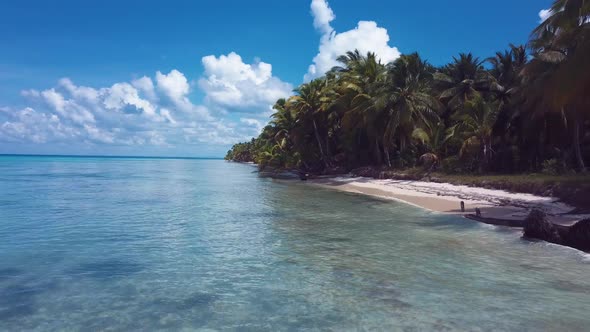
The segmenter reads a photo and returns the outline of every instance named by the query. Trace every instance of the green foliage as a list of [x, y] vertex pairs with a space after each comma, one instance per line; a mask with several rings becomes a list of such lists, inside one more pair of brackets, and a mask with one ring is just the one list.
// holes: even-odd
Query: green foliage
[[558, 159], [554, 158], [553, 159], [549, 159], [544, 161], [542, 164], [542, 172], [543, 174], [552, 175], [558, 175], [563, 174], [566, 170], [566, 168], [563, 162]]
[[463, 166], [458, 156], [450, 156], [442, 160], [441, 164], [441, 168], [443, 172], [448, 173], [460, 173], [464, 171]]
[[[536, 171], [557, 174], [565, 169], [565, 164], [576, 165], [583, 171], [590, 151], [579, 148], [590, 143], [590, 127], [584, 124], [590, 117], [584, 111], [590, 109], [590, 44], [589, 1], [555, 0], [551, 17], [535, 28], [529, 47], [512, 45], [484, 61], [468, 53], [461, 53], [448, 64], [438, 68], [427, 63], [416, 53], [404, 55], [391, 63], [383, 64], [374, 53], [361, 54], [358, 50], [348, 52], [337, 59], [341, 63], [322, 77], [297, 87], [290, 98], [277, 101], [271, 120], [258, 137], [249, 142], [236, 144], [227, 154], [226, 159], [257, 162], [261, 167], [300, 168], [318, 172], [367, 166], [398, 168], [414, 167], [419, 164], [437, 166], [450, 173]], [[560, 163], [551, 152], [556, 150], [563, 151]]]

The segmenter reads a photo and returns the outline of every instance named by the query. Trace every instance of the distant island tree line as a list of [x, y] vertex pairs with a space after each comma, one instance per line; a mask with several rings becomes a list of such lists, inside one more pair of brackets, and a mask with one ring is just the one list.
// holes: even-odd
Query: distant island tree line
[[457, 55], [452, 62], [440, 67], [432, 66], [417, 53], [403, 55], [391, 63], [383, 64], [374, 53], [361, 54], [358, 50], [348, 52], [337, 59], [340, 64], [318, 78], [295, 88], [293, 96], [276, 102], [271, 120], [258, 137], [248, 142], [235, 144], [226, 155], [227, 160], [257, 163], [260, 167], [293, 168], [324, 174], [341, 172], [364, 166], [400, 169], [421, 165], [451, 173], [514, 173], [536, 171], [559, 174], [565, 172], [585, 172], [590, 155], [590, 1], [574, 0], [556, 0], [552, 6], [550, 16], [534, 29], [527, 45], [513, 45], [489, 58], [481, 60], [470, 53]]

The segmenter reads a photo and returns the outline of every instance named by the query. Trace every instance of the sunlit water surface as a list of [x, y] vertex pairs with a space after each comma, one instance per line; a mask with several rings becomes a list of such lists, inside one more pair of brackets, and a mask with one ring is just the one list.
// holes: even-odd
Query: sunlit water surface
[[433, 214], [409, 205], [321, 189], [298, 182], [281, 182], [258, 177], [253, 166], [209, 160], [26, 157], [0, 156], [0, 330], [182, 330], [204, 329], [223, 330], [456, 330], [589, 330], [590, 324], [590, 260], [578, 251], [552, 245], [523, 241], [517, 231], [483, 225], [456, 217]]

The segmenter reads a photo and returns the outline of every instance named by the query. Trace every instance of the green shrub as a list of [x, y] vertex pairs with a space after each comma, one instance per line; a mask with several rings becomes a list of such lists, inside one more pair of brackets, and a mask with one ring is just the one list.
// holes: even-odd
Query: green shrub
[[460, 173], [464, 171], [464, 168], [460, 159], [458, 156], [451, 156], [446, 158], [441, 161], [441, 168], [443, 172], [448, 173]]
[[542, 173], [545, 174], [552, 175], [556, 175], [561, 174], [565, 172], [565, 166], [563, 162], [555, 158], [551, 159], [549, 159], [544, 161], [542, 164]]

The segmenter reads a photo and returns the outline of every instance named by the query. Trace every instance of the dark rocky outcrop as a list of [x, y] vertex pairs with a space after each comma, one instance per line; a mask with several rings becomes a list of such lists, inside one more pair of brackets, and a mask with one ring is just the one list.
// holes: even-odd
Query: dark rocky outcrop
[[564, 244], [571, 247], [581, 250], [585, 251], [590, 252], [590, 219], [584, 219], [569, 227], [565, 235], [563, 236]]
[[537, 209], [533, 209], [526, 218], [524, 222], [523, 237], [528, 238], [534, 239], [538, 239], [558, 244], [562, 244], [562, 239], [559, 231], [555, 225], [550, 222], [547, 218], [546, 214], [542, 211]]
[[578, 249], [583, 251], [590, 252], [590, 219], [584, 219], [569, 227], [552, 224], [547, 218], [544, 212], [534, 208], [524, 222], [524, 228], [523, 237], [533, 239], [537, 239]]

